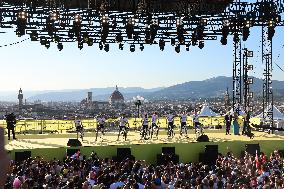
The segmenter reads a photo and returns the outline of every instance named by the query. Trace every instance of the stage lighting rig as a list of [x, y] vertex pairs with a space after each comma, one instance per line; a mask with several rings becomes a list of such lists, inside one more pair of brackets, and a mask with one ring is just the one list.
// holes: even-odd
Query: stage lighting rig
[[234, 33], [233, 41], [236, 43], [238, 43], [240, 41], [239, 36], [239, 34], [238, 33]]
[[103, 42], [99, 42], [99, 49], [102, 50], [103, 48]]
[[150, 44], [152, 44], [157, 34], [158, 33], [159, 25], [158, 21], [154, 21], [150, 26]]
[[78, 43], [78, 47], [81, 51], [83, 48], [83, 41], [79, 40]]
[[38, 39], [38, 35], [37, 31], [33, 30], [35, 31], [31, 31], [33, 32], [30, 34], [31, 41], [37, 41]]
[[190, 49], [190, 44], [186, 44], [186, 51], [189, 51]]
[[42, 36], [40, 38], [40, 43], [41, 45], [45, 45], [47, 40], [46, 41], [46, 37]]
[[45, 45], [45, 46], [48, 50], [50, 46], [50, 41], [48, 40], [46, 40]]
[[185, 39], [184, 35], [185, 31], [183, 25], [177, 25], [177, 37], [180, 44], [184, 44], [185, 43]]
[[171, 38], [171, 45], [174, 46], [175, 44], [175, 39], [173, 38]]

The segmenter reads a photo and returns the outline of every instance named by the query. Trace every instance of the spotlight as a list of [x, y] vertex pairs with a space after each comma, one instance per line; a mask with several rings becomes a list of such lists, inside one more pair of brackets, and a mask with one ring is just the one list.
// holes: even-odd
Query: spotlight
[[135, 52], [135, 45], [133, 44], [130, 45], [130, 50], [131, 52]]
[[25, 35], [25, 31], [27, 22], [27, 13], [23, 11], [20, 11], [17, 15], [16, 25], [17, 25], [16, 33], [18, 36], [22, 36]]
[[186, 51], [189, 51], [190, 49], [190, 44], [186, 44]]
[[103, 48], [103, 43], [101, 42], [99, 42], [99, 49], [102, 50]]
[[81, 16], [78, 14], [76, 14], [74, 18], [74, 22], [79, 23], [81, 23], [82, 19], [81, 21]]
[[81, 16], [78, 14], [76, 14], [75, 17], [73, 24], [73, 26], [74, 34], [77, 36], [75, 37], [79, 37], [81, 30], [81, 21], [82, 23]]
[[81, 51], [83, 48], [83, 42], [82, 41], [78, 41], [78, 47]]
[[246, 20], [245, 27], [244, 25], [242, 33], [243, 35], [243, 41], [247, 41], [248, 38], [250, 34], [250, 29], [249, 29], [251, 26], [251, 22], [249, 19], [247, 22]]
[[198, 47], [201, 49], [205, 48], [204, 47], [204, 41], [199, 41], [199, 43]]
[[48, 49], [50, 46], [50, 41], [46, 40], [45, 45], [46, 48]]
[[123, 50], [123, 46], [124, 46], [121, 42], [119, 45], [119, 49], [122, 50]]
[[180, 45], [178, 45], [175, 47], [175, 51], [178, 53], [180, 53]]
[[204, 36], [204, 26], [200, 25], [198, 26], [197, 27], [195, 31], [196, 32], [196, 36], [197, 40], [203, 40]]
[[63, 50], [63, 44], [62, 43], [58, 43], [57, 46], [58, 50], [61, 51]]
[[109, 44], [105, 44], [104, 49], [106, 52], [109, 52]]
[[153, 42], [157, 34], [159, 27], [158, 22], [153, 22], [155, 23], [151, 24], [150, 29], [150, 34], [151, 38], [150, 39], [150, 43], [154, 43]]
[[73, 37], [74, 39], [74, 30], [72, 29], [71, 28], [68, 32], [68, 37], [72, 39]]
[[222, 29], [222, 34], [221, 41], [219, 41], [223, 44], [221, 45], [227, 45], [227, 38], [229, 34], [229, 27], [227, 22], [226, 20]]
[[58, 20], [59, 16], [56, 12], [52, 12], [54, 13], [51, 13], [50, 18], [50, 20], [54, 22]]
[[174, 46], [175, 44], [175, 39], [173, 37], [171, 40], [171, 45]]
[[163, 51], [165, 46], [165, 41], [162, 39], [160, 39], [159, 42], [159, 46], [161, 51]]
[[140, 44], [140, 50], [143, 51], [144, 49], [144, 45], [142, 44]]

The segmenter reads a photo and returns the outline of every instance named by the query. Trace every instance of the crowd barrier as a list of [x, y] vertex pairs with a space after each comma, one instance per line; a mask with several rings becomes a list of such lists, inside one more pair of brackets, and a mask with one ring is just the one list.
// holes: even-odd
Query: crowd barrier
[[[17, 120], [15, 131], [19, 133], [31, 133], [46, 132], [50, 132], [75, 131], [75, 125], [74, 120], [32, 120]], [[219, 116], [217, 117], [200, 117], [199, 120], [200, 123], [205, 126], [215, 126], [219, 125], [223, 126], [225, 123], [224, 116]], [[81, 121], [83, 125], [85, 130], [93, 130], [97, 128], [97, 123], [95, 119], [83, 119]], [[142, 123], [142, 118], [128, 118], [129, 128], [137, 128], [141, 127]], [[106, 122], [106, 127], [113, 128], [117, 128], [119, 119], [108, 119]], [[158, 125], [162, 128], [167, 128], [167, 122], [165, 117], [158, 118]], [[187, 126], [193, 126], [193, 118], [189, 116], [187, 119]], [[174, 125], [180, 126], [180, 117], [176, 117], [174, 120]], [[0, 120], [0, 126], [6, 128], [6, 120]], [[242, 119], [239, 119], [241, 126], [242, 124]]]

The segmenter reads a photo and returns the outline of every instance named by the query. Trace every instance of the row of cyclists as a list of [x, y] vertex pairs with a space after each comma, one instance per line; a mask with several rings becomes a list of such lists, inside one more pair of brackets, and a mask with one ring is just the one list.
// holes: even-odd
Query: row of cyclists
[[[143, 114], [141, 122], [142, 125], [140, 131], [141, 140], [146, 140], [151, 139], [154, 137], [158, 138], [159, 134], [160, 127], [159, 118], [157, 112], [156, 112], [151, 116], [150, 117], [147, 113]], [[119, 117], [118, 122], [118, 135], [117, 140], [120, 140], [121, 135], [125, 140], [127, 139], [127, 135], [129, 128], [129, 124], [128, 120], [124, 114], [123, 114]], [[100, 138], [101, 137], [106, 134], [105, 133], [105, 129], [106, 117], [105, 119], [102, 115], [98, 115], [96, 119], [97, 123], [97, 128], [95, 132], [95, 140], [97, 141], [99, 134], [100, 132], [101, 134]], [[168, 138], [173, 138], [175, 134], [174, 131], [174, 116], [172, 113], [168, 113], [166, 117], [167, 131]], [[187, 127], [186, 123], [187, 119], [187, 115], [184, 111], [180, 116], [180, 122], [181, 122], [179, 134], [188, 138]], [[75, 120], [75, 124], [77, 133], [77, 139], [80, 135], [83, 141], [84, 132], [84, 129], [82, 124], [80, 120]], [[195, 133], [196, 131], [196, 134], [198, 129], [198, 134], [200, 128], [198, 122], [198, 118], [196, 114], [194, 117]], [[139, 123], [136, 120], [134, 124], [135, 124]]]

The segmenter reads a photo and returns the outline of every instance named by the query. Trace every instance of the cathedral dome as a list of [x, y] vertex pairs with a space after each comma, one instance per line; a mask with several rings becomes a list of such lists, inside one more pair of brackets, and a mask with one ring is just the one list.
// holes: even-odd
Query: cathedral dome
[[124, 98], [123, 96], [119, 91], [116, 85], [116, 90], [112, 93], [109, 100], [110, 102], [110, 104], [123, 103], [124, 103]]

